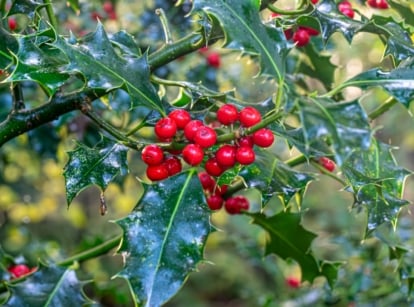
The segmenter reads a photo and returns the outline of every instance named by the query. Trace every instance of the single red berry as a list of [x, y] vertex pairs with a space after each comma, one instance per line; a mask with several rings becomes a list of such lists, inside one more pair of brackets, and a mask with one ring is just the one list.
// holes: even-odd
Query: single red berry
[[219, 186], [217, 185], [215, 190], [215, 194], [224, 195], [226, 193], [228, 189], [228, 185], [224, 184]]
[[256, 108], [249, 106], [242, 109], [239, 114], [239, 120], [241, 124], [245, 127], [249, 127], [253, 126], [261, 121], [261, 114]]
[[372, 7], [373, 8], [377, 8], [377, 1], [375, 0], [367, 0], [366, 2], [368, 6]]
[[219, 68], [221, 64], [221, 59], [220, 54], [216, 52], [211, 52], [206, 58], [207, 64], [212, 67], [217, 68]]
[[204, 148], [207, 148], [212, 146], [216, 143], [217, 139], [217, 135], [214, 129], [211, 128], [206, 126], [203, 126], [198, 129], [194, 136], [194, 137], [193, 141], [197, 144]]
[[272, 18], [276, 18], [280, 16], [280, 14], [273, 12], [270, 14], [271, 19]]
[[300, 279], [299, 279], [295, 277], [287, 277], [286, 279], [286, 283], [289, 287], [294, 288], [299, 288], [301, 283]]
[[312, 0], [310, 1], [314, 4], [316, 4], [320, 1], [318, 0]]
[[168, 117], [174, 120], [176, 124], [178, 129], [184, 129], [187, 124], [191, 121], [191, 118], [190, 113], [183, 109], [177, 109], [175, 110], [174, 110], [168, 114]]
[[236, 107], [234, 105], [230, 104], [225, 104], [218, 109], [217, 114], [217, 118], [220, 123], [224, 125], [229, 125], [237, 121], [238, 119], [238, 111]]
[[177, 131], [177, 126], [174, 120], [168, 117], [158, 120], [154, 128], [155, 133], [159, 139], [164, 140], [174, 137]]
[[207, 197], [207, 204], [211, 210], [218, 210], [222, 208], [223, 204], [223, 199], [220, 195], [214, 194]]
[[343, 9], [352, 9], [352, 4], [348, 1], [347, 0], [340, 2], [338, 5], [338, 9], [341, 13]]
[[309, 43], [310, 39], [310, 35], [309, 34], [306, 30], [302, 29], [299, 28], [293, 35], [292, 39], [296, 44], [296, 46], [301, 47], [305, 46]]
[[204, 126], [203, 122], [199, 120], [192, 120], [185, 126], [184, 130], [184, 134], [188, 141], [190, 141], [190, 142], [194, 140], [194, 137], [197, 131], [200, 127]]
[[197, 144], [189, 144], [184, 147], [184, 148], [182, 152], [182, 155], [185, 162], [192, 166], [194, 166], [198, 165], [202, 162], [204, 157], [204, 153], [202, 147]]
[[12, 278], [18, 278], [28, 274], [32, 272], [32, 271], [27, 265], [23, 264], [15, 264], [17, 265], [13, 265], [8, 268], [8, 272], [10, 273]]
[[252, 135], [250, 135], [242, 137], [237, 140], [237, 143], [239, 147], [249, 147], [253, 148], [254, 146], [253, 138]]
[[381, 9], [387, 9], [389, 8], [389, 4], [388, 4], [387, 0], [376, 0], [376, 8]]
[[114, 8], [112, 2], [110, 1], [105, 1], [103, 4], [103, 9], [107, 14], [111, 14], [110, 13], [114, 12]]
[[144, 147], [143, 151], [142, 149], [141, 157], [144, 163], [148, 165], [158, 165], [162, 163], [164, 159], [164, 154], [162, 150], [158, 145], [152, 144]]
[[204, 166], [207, 173], [212, 176], [216, 176], [217, 177], [221, 175], [224, 171], [223, 167], [218, 163], [216, 158], [215, 157], [211, 157], [213, 158], [210, 158], [206, 161], [205, 166]]
[[205, 46], [198, 49], [199, 54], [200, 53], [203, 54], [207, 52], [208, 52], [209, 49], [208, 46]]
[[15, 31], [17, 28], [17, 23], [15, 18], [11, 17], [9, 17], [8, 20], [9, 29], [12, 31]]
[[355, 14], [354, 10], [352, 9], [344, 9], [340, 12], [344, 15], [350, 18], [351, 19], [353, 19]]
[[249, 208], [249, 203], [247, 199], [243, 196], [238, 195], [238, 196], [228, 198], [225, 202], [224, 206], [225, 206], [226, 211], [230, 214], [240, 214], [242, 210], [248, 210]]
[[267, 128], [262, 128], [253, 133], [253, 140], [254, 144], [260, 147], [265, 147], [263, 148], [269, 147], [273, 144], [274, 140], [274, 136], [271, 130]]
[[211, 192], [213, 191], [216, 184], [216, 181], [206, 172], [200, 172], [198, 175], [198, 177], [202, 186], [204, 190], [207, 190]]
[[161, 165], [149, 165], [147, 168], [146, 173], [148, 178], [153, 181], [157, 181], [165, 179], [169, 176], [168, 170], [164, 164], [159, 164]]
[[311, 36], [316, 36], [320, 34], [319, 31], [313, 28], [305, 26], [301, 26], [298, 28], [304, 30]]
[[248, 165], [254, 162], [255, 160], [255, 154], [254, 150], [250, 147], [241, 147], [237, 149], [236, 154], [236, 161], [241, 164], [244, 165]]
[[176, 174], [181, 172], [182, 168], [181, 160], [179, 158], [172, 156], [167, 158], [166, 158], [164, 162], [163, 163], [167, 169], [169, 176], [172, 176]]
[[293, 30], [290, 28], [286, 29], [285, 28], [284, 32], [286, 39], [289, 40], [293, 38]]
[[332, 172], [335, 170], [336, 166], [335, 162], [332, 160], [326, 157], [320, 157], [318, 163], [319, 161], [319, 164], [327, 170], [327, 171]]
[[220, 147], [217, 151], [215, 155], [216, 158], [219, 165], [226, 167], [232, 167], [236, 162], [236, 150], [235, 146], [234, 146], [226, 144]]

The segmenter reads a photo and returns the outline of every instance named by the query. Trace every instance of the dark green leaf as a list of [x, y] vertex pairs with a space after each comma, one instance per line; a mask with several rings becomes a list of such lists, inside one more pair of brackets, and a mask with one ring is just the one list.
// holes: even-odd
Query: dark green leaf
[[232, 49], [236, 49], [256, 55], [260, 55], [260, 60], [262, 73], [270, 75], [274, 77], [278, 80], [284, 79], [285, 65], [285, 59], [289, 48], [283, 32], [278, 28], [271, 26], [265, 26], [260, 19], [259, 13], [260, 1], [258, 0], [243, 1], [235, 0], [194, 0], [193, 11], [204, 11], [206, 14], [211, 15], [218, 19], [226, 36], [225, 46]]
[[404, 21], [412, 26], [414, 26], [414, 21], [412, 18], [414, 14], [414, 11], [410, 5], [410, 0], [405, 0], [405, 2], [400, 0], [388, 0], [388, 4], [389, 4], [391, 8], [398, 12], [403, 18]]
[[242, 170], [240, 174], [244, 179], [249, 187], [253, 187], [259, 190], [262, 194], [265, 201], [275, 195], [279, 196], [283, 203], [287, 205], [291, 198], [297, 193], [302, 194], [306, 191], [307, 184], [314, 178], [307, 174], [295, 171], [281, 162], [273, 155], [267, 151], [264, 150], [257, 153], [255, 163]]
[[325, 276], [331, 286], [333, 285], [337, 277], [337, 265], [321, 261], [315, 258], [311, 250], [312, 241], [317, 237], [314, 233], [307, 231], [301, 224], [301, 215], [297, 213], [282, 212], [270, 217], [259, 213], [250, 215], [253, 219], [253, 223], [258, 225], [267, 231], [268, 235], [266, 245], [265, 254], [273, 253], [286, 260], [291, 259], [295, 260], [300, 265], [302, 272], [302, 279], [311, 282], [318, 276]]
[[87, 303], [92, 303], [85, 296], [82, 289], [83, 285], [78, 279], [74, 270], [66, 268], [51, 266], [48, 267], [41, 265], [36, 272], [31, 275], [25, 280], [15, 285], [9, 285], [11, 295], [5, 306], [13, 307], [20, 306], [40, 307], [53, 306], [82, 306]]
[[396, 223], [401, 207], [409, 203], [405, 200], [401, 199], [405, 180], [411, 173], [397, 165], [391, 153], [391, 147], [385, 144], [377, 142], [373, 140], [371, 145], [368, 150], [354, 152], [344, 164], [342, 170], [355, 196], [356, 205], [366, 207], [368, 214], [368, 229], [373, 230], [383, 223]]
[[[154, 87], [150, 81], [150, 73], [146, 55], [139, 57], [128, 56], [122, 57], [117, 53], [103, 28], [102, 24], [99, 23], [95, 32], [87, 36], [76, 44], [71, 44], [60, 36], [52, 45], [63, 51], [69, 60], [68, 64], [64, 69], [66, 73], [76, 73], [83, 76], [87, 86], [91, 88], [112, 90], [110, 89], [123, 88], [130, 94], [131, 98], [132, 108], [143, 105], [164, 113], [161, 102]], [[119, 44], [119, 36], [115, 42]]]
[[386, 90], [398, 100], [407, 107], [414, 98], [414, 57], [402, 63], [399, 67], [398, 67], [390, 71], [384, 71], [378, 68], [372, 69], [364, 72], [345, 82], [341, 87], [354, 86], [364, 89], [377, 86], [383, 87]]
[[132, 35], [124, 31], [120, 31], [110, 36], [111, 43], [119, 47], [121, 53], [124, 54], [134, 57], [135, 56], [142, 56], [141, 50], [139, 48]]
[[128, 281], [135, 297], [144, 306], [160, 306], [174, 295], [181, 287], [189, 273], [195, 270], [197, 265], [203, 258], [203, 252], [206, 239], [211, 230], [210, 221], [210, 212], [205, 203], [202, 188], [195, 170], [178, 175], [153, 185], [145, 186], [145, 193], [131, 214], [116, 222], [124, 229], [124, 236], [119, 252], [124, 255], [125, 267], [118, 275]]
[[94, 148], [88, 147], [79, 143], [77, 148], [69, 153], [69, 160], [65, 166], [64, 173], [66, 184], [66, 191], [67, 203], [70, 204], [74, 197], [85, 188], [90, 185], [97, 185], [104, 191], [108, 185], [117, 175], [126, 173], [127, 169], [127, 163], [126, 158], [127, 148], [121, 144], [114, 143], [107, 139], [105, 139]]
[[14, 36], [9, 33], [9, 32], [5, 30], [0, 21], [0, 41], [2, 42], [0, 45], [0, 69], [3, 69], [7, 67], [12, 61], [13, 60], [12, 53], [16, 53], [18, 49], [18, 43]]
[[307, 100], [301, 99], [298, 104], [305, 142], [309, 148], [316, 147], [319, 142], [324, 138], [328, 143], [332, 141], [332, 147], [335, 154], [336, 163], [340, 166], [355, 149], [365, 149], [369, 147], [371, 138], [371, 132], [366, 113], [360, 105], [358, 101], [354, 101], [341, 103], [336, 103], [332, 101], [311, 99]]

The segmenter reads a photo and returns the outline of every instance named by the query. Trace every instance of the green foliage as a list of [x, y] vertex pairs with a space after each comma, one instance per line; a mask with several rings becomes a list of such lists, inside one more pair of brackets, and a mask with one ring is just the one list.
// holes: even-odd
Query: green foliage
[[[413, 242], [405, 243], [404, 226], [398, 224], [401, 213], [409, 203], [404, 186], [410, 173], [393, 155], [394, 144], [381, 138], [379, 116], [401, 103], [408, 114], [413, 100], [414, 12], [409, 2], [388, 0], [391, 8], [386, 11], [374, 10], [360, 1], [351, 1], [357, 18], [351, 19], [340, 12], [337, 0], [322, 0], [315, 5], [302, 0], [294, 10], [280, 1], [231, 0], [155, 1], [158, 19], [149, 3], [113, 2], [69, 2], [69, 6], [25, 0], [15, 0], [0, 7], [1, 18], [0, 31], [0, 104], [2, 119], [0, 126], [0, 164], [4, 170], [0, 177], [0, 208], [7, 212], [0, 222], [5, 225], [2, 240], [17, 231], [14, 222], [23, 216], [24, 223], [41, 223], [45, 216], [53, 216], [55, 206], [65, 194], [73, 224], [94, 228], [93, 220], [75, 205], [81, 202], [102, 204], [116, 203], [120, 214], [112, 218], [120, 235], [104, 240], [111, 231], [107, 222], [102, 235], [98, 229], [92, 244], [79, 233], [85, 251], [65, 259], [66, 254], [84, 249], [69, 245], [68, 249], [57, 252], [52, 248], [40, 248], [48, 266], [42, 265], [32, 274], [14, 280], [7, 271], [10, 264], [24, 262], [26, 258], [0, 251], [3, 285], [0, 290], [7, 306], [80, 305], [90, 303], [82, 291], [88, 287], [93, 297], [98, 296], [99, 280], [94, 260], [117, 247], [124, 268], [104, 268], [130, 287], [132, 304], [155, 306], [167, 304], [200, 266], [209, 260], [204, 254], [217, 223], [242, 251], [246, 267], [254, 264], [265, 280], [277, 283], [278, 294], [259, 299], [261, 307], [292, 299], [304, 302], [315, 293], [321, 303], [324, 287], [333, 296], [337, 295], [365, 303], [388, 295], [390, 305], [411, 294], [413, 283], [411, 251]], [[139, 155], [144, 145], [157, 143], [167, 155], [180, 150], [188, 143], [181, 132], [172, 140], [157, 140], [153, 132], [154, 124], [176, 107], [186, 109], [193, 118], [217, 128], [219, 144], [205, 150], [205, 159], [199, 167], [185, 165], [182, 172], [160, 182], [149, 182]], [[222, 196], [244, 195], [252, 205], [238, 217], [211, 212], [205, 200], [219, 189], [204, 192], [197, 175], [221, 143], [238, 144], [240, 136], [251, 135], [265, 126], [277, 137], [271, 148], [256, 149], [256, 161], [248, 166], [237, 164], [216, 178], [218, 185], [229, 185]], [[216, 111], [224, 103], [232, 103], [239, 109], [252, 105], [261, 112], [262, 120], [253, 127], [221, 126], [216, 120]], [[351, 196], [342, 212], [359, 227], [349, 230], [339, 224], [323, 229], [338, 208], [328, 207], [325, 198], [336, 191], [338, 186]], [[310, 27], [320, 32], [304, 47], [297, 47], [289, 37], [289, 31], [296, 32], [300, 27]], [[297, 270], [296, 279], [303, 284], [295, 293], [286, 291], [287, 272], [294, 266]], [[358, 294], [387, 275], [392, 285], [381, 292]], [[336, 182], [319, 193], [307, 189], [326, 177]], [[123, 197], [127, 195], [128, 173], [133, 179], [132, 208], [126, 208]], [[65, 179], [66, 194], [46, 191], [57, 179]], [[97, 286], [85, 285], [76, 276], [94, 275]], [[336, 162], [336, 170], [327, 170], [319, 160], [328, 157]], [[127, 305], [120, 294], [119, 301], [105, 302], [102, 294], [102, 305]], [[309, 223], [309, 215], [320, 215], [323, 222]], [[365, 51], [368, 47], [383, 54], [380, 59]], [[45, 184], [39, 177], [42, 172], [51, 176]], [[90, 186], [97, 186], [101, 193], [93, 196]], [[16, 18], [19, 27], [8, 25], [11, 18]], [[63, 175], [52, 168], [64, 164]], [[354, 54], [353, 47], [359, 43], [364, 47]], [[328, 249], [333, 243], [343, 254]], [[351, 287], [344, 276], [356, 281]], [[406, 291], [395, 299], [390, 294]], [[44, 123], [43, 130], [33, 130]], [[271, 9], [279, 14], [271, 17]], [[249, 217], [253, 226], [246, 226]]]

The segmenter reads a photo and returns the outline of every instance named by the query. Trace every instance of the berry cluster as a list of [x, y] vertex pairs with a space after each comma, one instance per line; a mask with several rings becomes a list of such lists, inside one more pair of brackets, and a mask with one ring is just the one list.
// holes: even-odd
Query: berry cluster
[[35, 267], [30, 269], [27, 265], [23, 264], [16, 264], [11, 266], [7, 269], [10, 274], [12, 279], [14, 279], [22, 277], [31, 273], [37, 270], [37, 268]]
[[388, 4], [387, 0], [367, 0], [366, 2], [368, 6], [373, 7], [371, 8], [383, 9], [387, 9], [389, 8], [389, 4]]
[[217, 185], [215, 179], [206, 172], [202, 172], [198, 174], [201, 184], [206, 195], [207, 204], [211, 210], [217, 210], [221, 209], [224, 205], [225, 210], [230, 214], [238, 214], [249, 209], [249, 201], [245, 197], [240, 195], [228, 197], [229, 198], [224, 199], [224, 196], [227, 191], [227, 185]]

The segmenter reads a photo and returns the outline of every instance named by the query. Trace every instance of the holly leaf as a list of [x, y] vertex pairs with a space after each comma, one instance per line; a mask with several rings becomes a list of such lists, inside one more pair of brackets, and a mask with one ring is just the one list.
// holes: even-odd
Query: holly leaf
[[15, 37], [8, 32], [3, 26], [0, 21], [0, 41], [2, 42], [0, 45], [0, 69], [3, 69], [7, 67], [13, 60], [12, 53], [13, 53], [17, 52], [18, 48], [18, 43]]
[[152, 185], [144, 185], [145, 191], [142, 198], [132, 212], [126, 217], [116, 222], [124, 231], [123, 240], [119, 252], [124, 256], [125, 264], [123, 270], [116, 276], [124, 278], [128, 281], [134, 296], [143, 306], [160, 306], [174, 295], [181, 287], [189, 273], [195, 270], [197, 265], [202, 259], [207, 236], [211, 232], [210, 217], [210, 212], [205, 202], [202, 188], [195, 170], [194, 169]]
[[366, 149], [369, 147], [371, 139], [371, 131], [366, 113], [357, 100], [349, 102], [337, 103], [327, 100], [307, 99], [303, 98], [298, 101], [300, 119], [303, 127], [304, 138], [306, 145], [306, 151], [310, 148], [314, 147], [318, 148], [317, 144], [323, 139], [330, 143], [334, 152], [336, 163], [340, 166], [356, 148]]
[[405, 61], [398, 67], [392, 70], [387, 71], [377, 68], [365, 71], [345, 82], [341, 85], [341, 88], [352, 86], [355, 86], [364, 89], [379, 86], [383, 88], [392, 95], [406, 107], [408, 108], [411, 102], [414, 98], [414, 58], [408, 59], [410, 60]]
[[305, 229], [301, 224], [301, 217], [300, 213], [281, 212], [278, 214], [268, 217], [260, 213], [250, 215], [253, 219], [253, 223], [264, 229], [268, 234], [266, 242], [265, 251], [265, 255], [275, 254], [285, 260], [292, 259], [298, 263], [302, 271], [302, 280], [312, 282], [317, 276], [325, 276], [328, 282], [332, 287], [337, 277], [337, 264], [324, 262], [315, 258], [311, 249], [312, 242], [317, 236], [317, 235]]
[[37, 12], [37, 11], [43, 7], [47, 6], [47, 4], [40, 2], [39, 2], [32, 0], [13, 0], [12, 4], [8, 13], [8, 16], [16, 14], [23, 14], [28, 16], [31, 18], [33, 18]]
[[64, 168], [64, 174], [66, 185], [66, 195], [68, 206], [75, 196], [85, 188], [91, 185], [97, 185], [104, 191], [109, 183], [114, 180], [116, 176], [127, 172], [127, 162], [126, 158], [127, 150], [125, 146], [113, 142], [108, 139], [104, 138], [94, 149], [80, 143], [75, 150], [69, 152], [69, 160]]
[[[101, 23], [98, 23], [96, 31], [73, 44], [69, 41], [59, 36], [52, 45], [64, 52], [68, 59], [68, 63], [63, 70], [64, 73], [81, 75], [85, 82], [85, 86], [95, 89], [103, 89], [110, 90], [118, 88], [124, 89], [131, 95], [131, 107], [137, 107], [142, 105], [158, 111], [163, 114], [164, 113], [161, 101], [157, 94], [156, 90], [150, 81], [150, 72], [146, 55], [138, 57], [127, 54], [123, 57], [117, 53], [107, 35]], [[126, 42], [124, 37], [123, 44], [127, 44], [131, 48], [131, 42]], [[120, 44], [120, 39], [117, 35], [115, 44]]]
[[265, 201], [269, 200], [272, 196], [277, 195], [286, 206], [293, 196], [298, 193], [302, 196], [309, 182], [314, 178], [306, 173], [302, 173], [289, 168], [289, 167], [281, 162], [273, 155], [264, 150], [257, 153], [255, 163], [243, 169], [240, 173], [249, 187], [258, 189], [262, 194]]
[[259, 16], [260, 0], [245, 1], [233, 0], [195, 0], [193, 6], [193, 12], [198, 12], [202, 11], [208, 15], [218, 20], [225, 34], [225, 46], [231, 49], [237, 49], [260, 57], [260, 65], [262, 73], [273, 76], [279, 81], [283, 80], [285, 71], [285, 60], [289, 50], [287, 41], [281, 29], [277, 28], [272, 25], [264, 25]]
[[69, 268], [65, 268], [56, 266], [46, 266], [40, 265], [36, 272], [28, 276], [25, 280], [14, 285], [8, 284], [10, 292], [10, 297], [4, 306], [83, 306], [92, 303], [84, 294], [82, 288], [84, 284], [78, 280], [75, 271]]
[[355, 205], [365, 207], [368, 213], [368, 229], [372, 230], [384, 223], [392, 223], [395, 227], [400, 209], [409, 202], [402, 199], [404, 185], [405, 179], [412, 173], [407, 170], [398, 166], [392, 155], [390, 146], [373, 140], [371, 145], [367, 150], [354, 152], [344, 164], [342, 170], [345, 177], [350, 186], [350, 190], [355, 194]]

